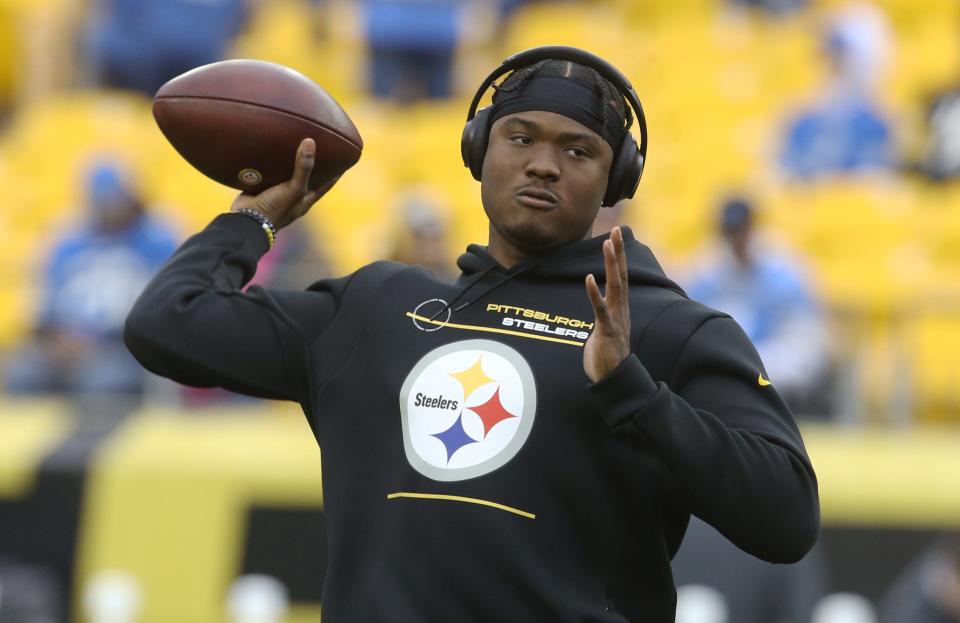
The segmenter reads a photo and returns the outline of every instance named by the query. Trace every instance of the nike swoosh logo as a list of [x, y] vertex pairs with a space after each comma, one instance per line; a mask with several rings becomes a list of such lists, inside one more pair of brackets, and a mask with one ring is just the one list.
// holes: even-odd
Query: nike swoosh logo
[[758, 384], [762, 387], [768, 386], [771, 385], [771, 382], [763, 377], [761, 373], [758, 376]]

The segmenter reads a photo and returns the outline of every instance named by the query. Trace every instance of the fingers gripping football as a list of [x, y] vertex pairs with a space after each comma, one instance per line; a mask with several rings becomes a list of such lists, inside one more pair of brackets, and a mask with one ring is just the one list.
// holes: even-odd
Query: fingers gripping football
[[316, 159], [316, 145], [313, 139], [304, 139], [299, 145], [295, 158], [293, 176], [287, 181], [267, 189], [257, 195], [239, 194], [233, 203], [232, 209], [246, 208], [255, 210], [263, 214], [279, 229], [283, 228], [306, 214], [310, 209], [336, 182], [338, 177], [317, 188], [309, 188], [309, 181]]

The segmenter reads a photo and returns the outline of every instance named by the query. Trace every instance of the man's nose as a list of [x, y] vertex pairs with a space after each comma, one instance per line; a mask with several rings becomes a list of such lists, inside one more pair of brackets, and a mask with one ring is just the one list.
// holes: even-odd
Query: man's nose
[[560, 174], [559, 157], [552, 145], [539, 145], [533, 151], [526, 167], [526, 173], [531, 176], [543, 179], [554, 180], [558, 179]]

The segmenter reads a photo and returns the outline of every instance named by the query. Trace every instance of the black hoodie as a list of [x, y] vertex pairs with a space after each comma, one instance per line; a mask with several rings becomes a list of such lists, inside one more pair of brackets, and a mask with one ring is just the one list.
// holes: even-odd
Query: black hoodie
[[504, 270], [480, 246], [472, 246], [457, 262], [463, 273], [456, 284], [441, 283], [423, 269], [379, 261], [343, 278], [318, 282], [304, 291], [241, 290], [254, 273], [267, 242], [256, 221], [228, 213], [186, 242], [146, 289], [128, 318], [124, 339], [146, 368], [187, 385], [223, 387], [249, 395], [299, 401], [321, 448], [329, 556], [322, 604], [325, 623], [673, 622], [676, 597], [670, 567], [691, 513], [706, 520], [742, 549], [769, 562], [793, 562], [804, 556], [816, 539], [820, 523], [816, 479], [793, 418], [769, 381], [756, 351], [732, 318], [691, 301], [665, 276], [649, 250], [624, 229], [629, 269], [633, 354], [600, 383], [590, 384], [583, 370], [582, 345], [595, 320], [583, 283], [588, 272], [603, 280], [602, 237], [576, 243]]

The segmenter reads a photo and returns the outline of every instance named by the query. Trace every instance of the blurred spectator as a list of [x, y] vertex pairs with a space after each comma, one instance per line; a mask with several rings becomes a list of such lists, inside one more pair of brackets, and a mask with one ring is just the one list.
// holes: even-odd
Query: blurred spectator
[[399, 207], [399, 214], [401, 221], [391, 243], [392, 247], [387, 255], [388, 259], [412, 265], [422, 266], [432, 271], [437, 278], [452, 281], [455, 276], [451, 271], [450, 253], [448, 246], [448, 227], [440, 208], [434, 199], [427, 194], [415, 190], [402, 194]]
[[728, 0], [728, 4], [734, 8], [759, 9], [772, 16], [783, 16], [800, 10], [808, 5], [808, 0]]
[[[711, 526], [694, 517], [691, 521], [682, 545], [672, 564], [675, 582], [678, 587], [707, 587], [714, 590], [721, 601], [724, 616], [705, 617], [697, 620], [716, 620], [738, 623], [809, 623], [814, 607], [823, 594], [826, 584], [826, 564], [818, 545], [801, 562], [790, 565], [776, 565], [762, 561], [738, 549]], [[692, 612], [694, 604], [709, 601], [701, 596], [687, 605]], [[705, 604], [697, 610], [719, 611], [717, 606], [707, 608]], [[681, 621], [679, 603], [677, 621]]]
[[168, 80], [192, 68], [220, 60], [225, 56], [229, 46], [248, 19], [247, 0], [94, 0], [85, 28], [84, 43], [94, 76], [99, 85], [139, 91], [151, 97]]
[[108, 394], [139, 395], [144, 389], [144, 372], [126, 350], [121, 339], [123, 322], [134, 301], [149, 279], [175, 248], [174, 237], [169, 229], [146, 214], [144, 206], [126, 172], [115, 163], [99, 163], [90, 170], [86, 182], [86, 219], [54, 246], [46, 269], [43, 298], [33, 341], [12, 356], [6, 372], [5, 389], [12, 394], [52, 393], [86, 397]]
[[[755, 232], [755, 208], [747, 198], [732, 197], [722, 205], [718, 222], [722, 243], [707, 253], [703, 266], [696, 270], [686, 289], [691, 298], [731, 315], [741, 326], [755, 345], [778, 392], [801, 415], [806, 415], [812, 408], [808, 402], [811, 396], [823, 396], [825, 392], [819, 391], [826, 375], [829, 360], [826, 345], [826, 333], [823, 315], [802, 268], [796, 260], [778, 251]], [[820, 415], [829, 408], [825, 405], [815, 405]]]
[[880, 613], [880, 623], [960, 623], [960, 536], [955, 535], [936, 544], [918, 557], [894, 583], [881, 604]]
[[504, 20], [509, 19], [512, 14], [524, 6], [524, 5], [531, 4], [537, 0], [499, 0], [499, 17]]
[[927, 131], [920, 169], [923, 175], [934, 181], [946, 181], [960, 177], [960, 86], [939, 94], [932, 99], [926, 118]]
[[789, 121], [779, 157], [780, 164], [786, 174], [796, 178], [807, 179], [839, 174], [881, 172], [890, 170], [894, 163], [894, 150], [891, 124], [875, 99], [874, 88], [884, 66], [890, 39], [886, 17], [870, 4], [849, 5], [833, 14], [822, 36], [821, 47], [831, 73], [826, 85], [817, 89], [818, 98]]
[[452, 92], [452, 70], [454, 55], [462, 33], [465, 0], [365, 0], [364, 12], [365, 32], [369, 54], [371, 90], [377, 97], [394, 99], [405, 104], [423, 99], [447, 98]]

